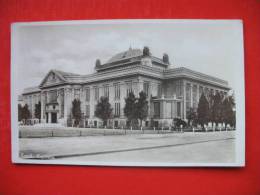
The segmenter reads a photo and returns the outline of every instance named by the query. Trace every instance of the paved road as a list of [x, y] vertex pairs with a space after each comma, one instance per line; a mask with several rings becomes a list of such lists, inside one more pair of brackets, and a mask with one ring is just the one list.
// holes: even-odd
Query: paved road
[[234, 162], [235, 158], [235, 132], [213, 132], [209, 133], [199, 133], [169, 134], [153, 134], [113, 136], [99, 136], [77, 137], [55, 138], [32, 138], [20, 139], [20, 153], [23, 158], [54, 158], [63, 161], [88, 162], [92, 161], [101, 162], [122, 162], [126, 163], [135, 162], [146, 162], [193, 163], [223, 163]]
[[123, 152], [114, 152], [92, 155], [86, 155], [66, 158], [66, 160], [75, 161], [85, 162], [89, 161], [110, 162], [127, 162], [131, 163], [144, 162], [148, 162], [161, 163], [159, 162], [168, 163], [230, 163], [234, 162], [235, 158], [234, 145], [234, 139], [227, 140], [217, 141], [212, 141], [193, 144], [189, 144], [173, 146], [159, 147], [155, 147], [151, 149], [130, 150]]

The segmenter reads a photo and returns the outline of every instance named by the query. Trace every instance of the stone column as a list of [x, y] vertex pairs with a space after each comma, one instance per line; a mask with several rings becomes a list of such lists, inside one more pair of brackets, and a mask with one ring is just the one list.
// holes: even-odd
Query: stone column
[[143, 81], [139, 79], [138, 80], [138, 85], [137, 83], [138, 88], [137, 86], [138, 91], [137, 89], [137, 94], [135, 94], [138, 98], [139, 94], [143, 89]]
[[90, 111], [89, 116], [90, 114], [89, 118], [93, 119], [94, 117], [95, 102], [95, 91], [93, 87], [88, 88], [90, 89], [90, 100], [89, 98]]
[[199, 98], [200, 100], [199, 91], [199, 85], [197, 85], [197, 106], [198, 108]]
[[191, 102], [190, 105], [191, 103], [190, 107], [193, 108], [193, 83], [191, 83], [190, 86], [190, 94]]
[[43, 92], [41, 92], [40, 100], [41, 102], [41, 123], [42, 123], [45, 117], [44, 106], [45, 108], [44, 97]]
[[64, 120], [65, 124], [67, 123], [67, 119], [69, 114], [70, 114], [71, 104], [72, 104], [71, 95], [72, 91], [71, 88], [65, 88], [64, 91]]
[[41, 121], [42, 119], [41, 123], [47, 123], [46, 118], [46, 112], [45, 114], [46, 106], [46, 102], [47, 104], [46, 99], [46, 95], [47, 95], [45, 91], [41, 92]]
[[183, 80], [183, 118], [186, 119], [186, 82], [187, 81]]
[[121, 83], [120, 85], [119, 83], [120, 91], [120, 118], [123, 118], [124, 116], [124, 115], [125, 99], [127, 95], [126, 91], [127, 85], [126, 87], [126, 83]]
[[51, 123], [51, 112], [49, 112], [48, 115], [48, 123]]
[[164, 117], [164, 101], [160, 101], [160, 119], [163, 119]]

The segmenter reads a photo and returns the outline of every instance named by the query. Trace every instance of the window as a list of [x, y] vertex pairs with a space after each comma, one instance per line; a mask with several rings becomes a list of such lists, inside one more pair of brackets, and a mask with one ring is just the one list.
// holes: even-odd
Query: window
[[115, 117], [119, 117], [120, 115], [120, 103], [115, 103], [115, 114], [114, 112]]
[[53, 91], [49, 91], [49, 103], [56, 103], [57, 101], [57, 91], [55, 90], [51, 90]]
[[117, 128], [118, 126], [118, 121], [114, 121], [114, 127]]
[[90, 114], [90, 105], [86, 105], [86, 117], [89, 118]]
[[63, 118], [64, 116], [64, 89], [62, 89], [59, 91], [60, 101], [60, 117]]
[[160, 103], [158, 102], [154, 102], [154, 116], [155, 118], [159, 118], [160, 116]]
[[162, 93], [162, 89], [161, 84], [158, 84], [157, 93], [157, 97], [161, 97]]
[[145, 121], [145, 127], [148, 127], [149, 125], [149, 121]]
[[95, 87], [94, 88], [95, 97], [94, 95], [96, 101], [97, 100], [99, 99], [99, 89], [97, 86]]
[[192, 99], [193, 103], [192, 107], [195, 108], [196, 108], [198, 103], [197, 100], [197, 85], [193, 85], [192, 90]]
[[209, 88], [206, 87], [205, 90], [205, 95], [207, 99], [209, 96]]
[[210, 94], [211, 96], [214, 95], [214, 89], [210, 89]]
[[117, 82], [115, 85], [114, 83], [114, 87], [115, 95], [114, 93], [115, 100], [119, 100], [120, 98], [120, 86]]
[[181, 117], [181, 102], [177, 102], [177, 117]]
[[203, 86], [199, 86], [199, 98], [200, 98], [203, 92]]
[[76, 99], [80, 99], [80, 89], [74, 89], [74, 98]]
[[143, 86], [143, 90], [146, 95], [148, 96], [149, 94], [149, 82], [144, 82]]
[[126, 83], [127, 87], [127, 97], [128, 97], [130, 92], [132, 92], [132, 82], [128, 82]]
[[104, 85], [104, 96], [109, 98], [109, 85]]
[[182, 96], [182, 82], [179, 80], [177, 80], [176, 83], [176, 96], [178, 97]]
[[192, 84], [188, 83], [186, 85], [186, 112], [190, 112], [189, 111], [191, 107], [191, 85]]
[[86, 88], [86, 101], [89, 102], [90, 100], [90, 88]]

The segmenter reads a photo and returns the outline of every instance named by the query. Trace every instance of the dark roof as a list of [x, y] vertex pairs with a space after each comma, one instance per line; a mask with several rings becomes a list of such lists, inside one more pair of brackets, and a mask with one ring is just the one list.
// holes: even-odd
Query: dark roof
[[[140, 49], [133, 49], [130, 47], [127, 51], [121, 52], [117, 54], [112, 57], [105, 63], [96, 67], [95, 69], [98, 71], [105, 70], [109, 68], [112, 68], [120, 66], [124, 66], [140, 62], [143, 55], [143, 51]], [[155, 56], [150, 56], [153, 62], [157, 63], [166, 67], [170, 64], [166, 64], [161, 58], [153, 57]]]
[[122, 52], [121, 52], [117, 54], [112, 57], [106, 62], [107, 64], [110, 63], [122, 60], [129, 58], [140, 56], [142, 56], [143, 52], [142, 54], [142, 50], [138, 49], [135, 49], [129, 48], [129, 50]]
[[26, 88], [23, 90], [23, 94], [35, 93], [40, 92], [40, 88], [37, 86], [33, 87], [30, 87]]

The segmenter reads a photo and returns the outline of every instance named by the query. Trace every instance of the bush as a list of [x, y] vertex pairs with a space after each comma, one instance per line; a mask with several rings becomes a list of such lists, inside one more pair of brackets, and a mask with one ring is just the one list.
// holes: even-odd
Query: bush
[[181, 124], [183, 127], [187, 127], [187, 123], [183, 120], [179, 118], [174, 118], [174, 126], [177, 127], [181, 127]]

